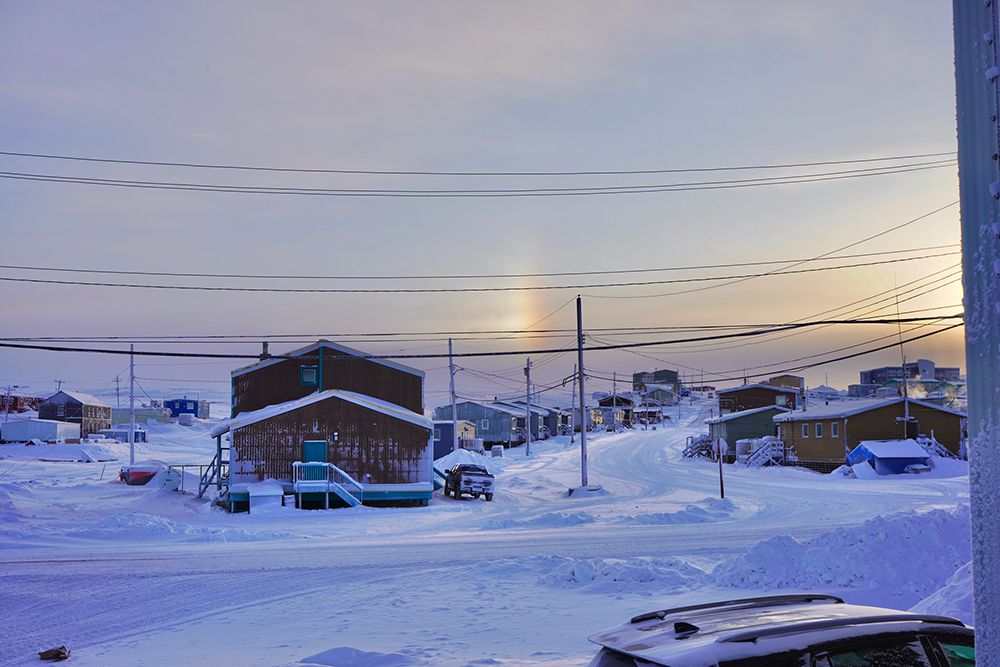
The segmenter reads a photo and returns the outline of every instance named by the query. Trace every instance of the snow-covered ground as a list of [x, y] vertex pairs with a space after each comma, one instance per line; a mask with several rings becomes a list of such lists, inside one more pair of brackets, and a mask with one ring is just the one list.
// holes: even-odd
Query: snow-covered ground
[[[724, 466], [725, 499], [720, 499], [718, 465], [680, 457], [687, 436], [704, 431], [702, 406], [694, 405], [681, 420], [691, 425], [589, 436], [589, 483], [601, 485], [606, 493], [567, 497], [566, 489], [580, 485], [579, 445], [564, 437], [533, 444], [530, 459], [519, 448], [485, 461], [498, 480], [494, 501], [435, 497], [426, 508], [302, 511], [281, 507], [233, 516], [194, 497], [195, 475], [185, 478], [186, 494], [117, 483], [118, 469], [128, 461], [128, 445], [104, 445], [120, 462], [52, 462], [44, 446], [0, 445], [0, 664], [38, 664], [36, 651], [65, 644], [77, 665], [320, 665], [346, 667], [413, 665], [585, 665], [596, 651], [586, 636], [642, 612], [695, 602], [785, 591], [829, 592], [855, 602], [954, 614], [971, 624], [970, 576], [962, 567], [969, 561], [968, 473], [964, 463], [940, 460], [932, 473], [896, 477], [825, 475], [794, 469], [749, 469]], [[207, 464], [215, 450], [206, 423], [191, 427], [151, 425], [148, 443], [136, 445], [136, 459], [179, 464]]]

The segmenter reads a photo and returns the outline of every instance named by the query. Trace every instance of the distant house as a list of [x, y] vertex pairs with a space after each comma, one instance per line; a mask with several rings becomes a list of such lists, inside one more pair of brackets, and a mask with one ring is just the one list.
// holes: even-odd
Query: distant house
[[[457, 419], [470, 421], [475, 425], [476, 437], [483, 439], [486, 448], [496, 443], [505, 446], [513, 446], [524, 440], [523, 430], [525, 410], [499, 404], [471, 401], [461, 401], [456, 404]], [[435, 408], [434, 421], [450, 421], [452, 417], [451, 405]]]
[[171, 418], [177, 419], [182, 414], [190, 414], [199, 419], [209, 419], [210, 405], [209, 401], [184, 398], [165, 400], [163, 403], [164, 408], [169, 410]]
[[[454, 428], [455, 424], [450, 420], [433, 422], [433, 455], [434, 461], [452, 452], [454, 447]], [[457, 423], [459, 440], [476, 438], [475, 426], [471, 421], [459, 420]]]
[[85, 437], [111, 426], [111, 407], [91, 395], [78, 392], [60, 391], [39, 404], [39, 419], [62, 421], [80, 424], [81, 436]]
[[[138, 407], [134, 409], [136, 423], [148, 423], [150, 420], [161, 423], [169, 423], [172, 416], [171, 410], [165, 408], [143, 407]], [[112, 408], [112, 425], [129, 424], [131, 420], [130, 410], [127, 408]]]
[[762, 407], [775, 406], [791, 409], [797, 407], [799, 394], [798, 390], [764, 384], [751, 384], [717, 391], [720, 415], [727, 413], [740, 412]]
[[40, 397], [17, 395], [11, 394], [12, 395], [0, 394], [0, 412], [9, 413], [17, 413], [36, 410], [43, 399]]
[[632, 392], [646, 392], [650, 387], [650, 385], [659, 385], [676, 393], [678, 390], [679, 381], [678, 370], [661, 369], [650, 372], [638, 372], [633, 374], [632, 385]]
[[633, 422], [633, 414], [634, 402], [632, 395], [617, 394], [599, 399], [599, 406], [604, 412], [604, 422], [607, 424], [615, 423], [630, 426]]
[[[868, 399], [833, 402], [775, 416], [773, 420], [779, 427], [779, 436], [786, 446], [791, 446], [800, 462], [821, 464], [813, 467], [821, 469], [830, 464], [842, 464], [849, 452], [863, 441], [915, 438], [919, 435], [932, 436], [952, 453], [958, 454], [961, 449], [966, 419], [966, 414], [921, 401], [909, 400], [906, 407], [902, 397], [883, 399]], [[905, 421], [905, 412], [909, 413], [910, 421]]]
[[638, 400], [638, 404], [653, 404], [661, 406], [670, 406], [675, 405], [678, 401], [678, 395], [674, 385], [654, 384], [645, 384], [645, 388]]
[[0, 424], [0, 442], [27, 442], [33, 439], [49, 442], [54, 442], [58, 440], [80, 439], [80, 424], [54, 420], [29, 419], [25, 420], [10, 421]]
[[801, 391], [805, 389], [805, 381], [804, 377], [787, 374], [771, 377], [767, 380], [767, 384], [778, 387], [791, 388]]
[[786, 408], [773, 405], [723, 415], [706, 421], [709, 426], [709, 436], [713, 442], [720, 438], [726, 441], [731, 451], [735, 453], [735, 445], [738, 440], [745, 439], [760, 438], [777, 435], [778, 429], [774, 422], [774, 416], [788, 412]]
[[[127, 424], [125, 425], [100, 430], [97, 434], [105, 438], [117, 440], [121, 442], [129, 442], [129, 429]], [[135, 429], [133, 442], [147, 442], [147, 432], [139, 427], [138, 423]]]
[[[296, 400], [241, 414], [213, 429], [212, 436], [218, 438], [228, 432], [231, 439], [229, 493], [233, 503], [249, 502], [250, 486], [265, 480], [277, 480], [289, 491], [294, 491], [294, 471], [297, 463], [331, 463], [362, 487], [360, 500], [365, 504], [427, 504], [433, 491], [432, 471], [433, 429], [431, 420], [397, 405], [349, 391], [329, 389]], [[330, 499], [326, 498], [323, 506], [329, 506]]]

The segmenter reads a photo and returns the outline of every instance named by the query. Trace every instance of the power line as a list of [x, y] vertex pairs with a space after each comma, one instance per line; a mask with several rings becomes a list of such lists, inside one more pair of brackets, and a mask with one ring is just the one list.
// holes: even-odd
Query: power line
[[[682, 344], [701, 341], [760, 336], [780, 331], [831, 324], [893, 324], [950, 319], [962, 319], [964, 315], [957, 314], [946, 316], [865, 320], [859, 319], [807, 322], [790, 324], [764, 329], [666, 341], [640, 342], [586, 347], [584, 351], [601, 351]], [[0, 347], [18, 349], [124, 355], [195, 358], [259, 359], [259, 355], [155, 351], [135, 351], [125, 350], [33, 345], [0, 342]], [[396, 354], [374, 355], [368, 354], [352, 356], [361, 359], [442, 359], [450, 356], [463, 357], [515, 356], [563, 353], [566, 348], [553, 349], [476, 352], [457, 353], [453, 355], [443, 354]], [[312, 359], [309, 355], [288, 356], [284, 355], [271, 355], [271, 359]]]
[[89, 185], [124, 188], [244, 194], [338, 197], [399, 198], [472, 198], [619, 195], [712, 190], [809, 183], [905, 173], [955, 166], [958, 161], [951, 159], [899, 166], [892, 166], [761, 178], [622, 186], [607, 186], [564, 188], [534, 188], [426, 190], [384, 189], [345, 189], [262, 186], [111, 179], [20, 172], [0, 171], [0, 178], [12, 180]]
[[[0, 281], [25, 283], [140, 289], [227, 292], [329, 294], [387, 294], [495, 292], [573, 290], [647, 286], [722, 281], [734, 281], [727, 284], [763, 277], [800, 274], [883, 265], [950, 256], [960, 252], [947, 252], [918, 256], [803, 269], [776, 270], [763, 273], [721, 276], [668, 279], [663, 280], [581, 284], [486, 287], [428, 288], [291, 288], [249, 287], [120, 283], [23, 278], [0, 276]], [[640, 296], [627, 297], [604, 297], [609, 298], [644, 298]], [[794, 265], [803, 265], [807, 260]]]
[[770, 275], [810, 262], [834, 255], [847, 249], [857, 246], [908, 226], [959, 204], [959, 200], [951, 203], [900, 224], [867, 237], [816, 256], [808, 260], [799, 261], [784, 269], [778, 269], [756, 276], [740, 277], [722, 285], [716, 285], [666, 293], [647, 295], [616, 296], [612, 295], [586, 295], [592, 298], [621, 299], [650, 298], [681, 295], [709, 290], [727, 286]]
[[795, 163], [718, 167], [631, 170], [569, 171], [511, 171], [507, 172], [473, 171], [415, 171], [266, 167], [242, 165], [119, 159], [4, 151], [0, 151], [0, 155], [66, 161], [128, 165], [193, 168], [202, 169], [252, 171], [290, 173], [332, 174], [419, 176], [466, 176], [489, 177], [524, 176], [582, 176], [605, 175], [644, 175], [797, 168], [919, 159], [956, 155], [955, 151], [857, 159]]
[[[808, 259], [785, 259], [777, 260], [658, 268], [538, 273], [485, 274], [357, 276], [281, 275], [200, 273], [194, 272], [137, 271], [13, 265], [0, 265], [0, 269], [48, 272], [61, 272], [91, 274], [199, 278], [277, 280], [337, 280], [350, 281], [373, 280], [433, 280], [570, 277], [594, 275], [617, 275], [745, 267], [813, 261]], [[824, 261], [913, 253], [959, 247], [961, 244], [944, 244], [935, 246], [854, 254], [819, 258]]]

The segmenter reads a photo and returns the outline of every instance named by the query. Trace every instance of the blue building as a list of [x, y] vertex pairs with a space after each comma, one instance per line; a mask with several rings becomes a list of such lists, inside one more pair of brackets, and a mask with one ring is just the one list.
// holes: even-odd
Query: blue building
[[[437, 420], [433, 422], [434, 433], [433, 456], [434, 460], [440, 459], [453, 451], [454, 442], [453, 433], [453, 429], [454, 423], [450, 420]], [[458, 429], [458, 436], [460, 440], [465, 439], [470, 439], [475, 437], [475, 427], [472, 422], [464, 420], [457, 421]]]
[[209, 419], [209, 402], [204, 400], [194, 400], [185, 398], [179, 399], [164, 400], [163, 406], [170, 410], [171, 418], [177, 418], [182, 414], [191, 414], [199, 419]]

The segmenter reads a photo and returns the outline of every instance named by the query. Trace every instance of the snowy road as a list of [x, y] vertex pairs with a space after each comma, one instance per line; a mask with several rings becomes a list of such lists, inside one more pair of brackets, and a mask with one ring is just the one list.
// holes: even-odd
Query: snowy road
[[[238, 517], [209, 509], [195, 498], [93, 481], [93, 472], [66, 464], [18, 463], [17, 471], [0, 479], [6, 530], [0, 533], [0, 595], [6, 619], [0, 633], [0, 663], [35, 664], [34, 651], [66, 643], [80, 665], [200, 664], [281, 665], [339, 646], [399, 654], [398, 664], [584, 664], [592, 651], [585, 636], [636, 612], [685, 600], [734, 595], [713, 589], [704, 574], [724, 559], [742, 554], [762, 541], [783, 533], [803, 540], [903, 510], [954, 509], [968, 500], [967, 477], [857, 481], [788, 469], [748, 470], [725, 466], [726, 501], [719, 501], [718, 466], [680, 458], [686, 436], [701, 429], [671, 427], [590, 437], [590, 482], [603, 485], [607, 495], [567, 498], [566, 488], [579, 485], [579, 449], [562, 439], [535, 444], [530, 460], [517, 455], [493, 461], [501, 488], [492, 503], [435, 498], [430, 508], [297, 512], [288, 508]], [[651, 570], [634, 581], [609, 576], [600, 587], [578, 587], [579, 568], [615, 568], [620, 560], [633, 571]], [[43, 474], [60, 477], [44, 489], [33, 480]], [[170, 440], [182, 452], [186, 440]]]

